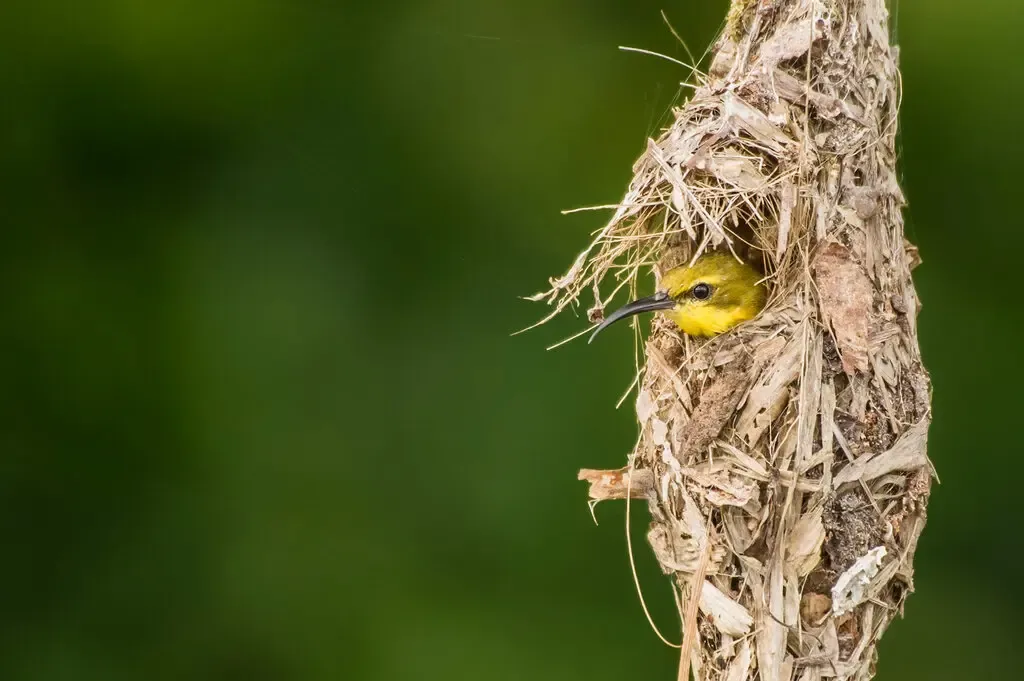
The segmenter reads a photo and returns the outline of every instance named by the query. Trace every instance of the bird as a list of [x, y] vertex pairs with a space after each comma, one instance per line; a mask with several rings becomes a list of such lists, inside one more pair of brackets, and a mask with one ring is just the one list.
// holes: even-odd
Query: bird
[[738, 259], [729, 251], [709, 251], [697, 259], [692, 265], [673, 268], [663, 275], [660, 289], [653, 295], [635, 300], [614, 311], [598, 325], [591, 335], [588, 344], [600, 332], [617, 321], [644, 312], [661, 311], [687, 335], [698, 337], [715, 336], [757, 316], [764, 308], [767, 298], [767, 290], [761, 274], [751, 265]]

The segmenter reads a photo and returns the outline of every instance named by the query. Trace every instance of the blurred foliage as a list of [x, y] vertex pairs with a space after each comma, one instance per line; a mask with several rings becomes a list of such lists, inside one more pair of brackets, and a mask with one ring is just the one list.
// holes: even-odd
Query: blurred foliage
[[[720, 28], [725, 2], [593, 1], [331, 3], [320, 1], [137, 0], [41, 1], [0, 5], [0, 189], [5, 223], [0, 251], [0, 371], [0, 520], [2, 524], [0, 678], [13, 680], [574, 679], [674, 678], [675, 656], [647, 628], [629, 575], [621, 506], [603, 505], [594, 528], [577, 468], [621, 465], [635, 435], [630, 409], [612, 410], [633, 372], [629, 333], [545, 353], [544, 347], [586, 325], [571, 316], [524, 336], [509, 337], [545, 311], [520, 300], [567, 266], [603, 214], [559, 215], [561, 209], [617, 201], [648, 135], [656, 134], [687, 73], [671, 63], [615, 50], [627, 44], [686, 58], [657, 14], [662, 7], [698, 53]], [[1023, 14], [1014, 0], [945, 3], [902, 1], [897, 12], [905, 90], [901, 144], [911, 238], [921, 245], [922, 345], [936, 388], [931, 453], [941, 475], [918, 560], [918, 591], [882, 645], [881, 679], [1023, 678], [1015, 643], [1022, 632], [1016, 489], [1024, 468], [1016, 420], [1021, 402], [1019, 161]], [[655, 618], [668, 633], [677, 627], [667, 584], [638, 540], [641, 578]]]

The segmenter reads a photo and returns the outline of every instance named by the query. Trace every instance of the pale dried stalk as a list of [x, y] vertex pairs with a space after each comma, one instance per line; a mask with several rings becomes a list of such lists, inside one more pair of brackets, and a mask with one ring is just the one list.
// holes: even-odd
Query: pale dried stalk
[[635, 176], [621, 207], [570, 271], [537, 297], [563, 310], [588, 289], [596, 291], [595, 317], [604, 306], [597, 289], [608, 272], [624, 273], [615, 284], [636, 286], [638, 254], [658, 253], [656, 274], [711, 247], [735, 247], [751, 240], [771, 272], [772, 299], [761, 317], [712, 340], [693, 343], [659, 318], [645, 349], [647, 361], [636, 403], [642, 435], [629, 469], [585, 472], [595, 499], [625, 499], [629, 476], [638, 483], [629, 496], [646, 498], [654, 521], [648, 538], [665, 573], [672, 575], [682, 592], [680, 619], [694, 602], [696, 633], [691, 669], [695, 678], [707, 681], [869, 679], [875, 670], [876, 644], [912, 589], [914, 551], [923, 526], [932, 473], [925, 448], [930, 414], [930, 383], [919, 357], [916, 321], [919, 305], [910, 275], [917, 254], [904, 240], [894, 147], [899, 99], [899, 79], [884, 0], [735, 0], [709, 72], [666, 130], [635, 164]]

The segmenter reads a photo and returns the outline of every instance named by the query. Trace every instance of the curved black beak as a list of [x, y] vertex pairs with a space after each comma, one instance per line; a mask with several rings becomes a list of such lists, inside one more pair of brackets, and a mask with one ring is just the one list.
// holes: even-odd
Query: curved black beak
[[627, 317], [646, 312], [670, 309], [674, 307], [675, 303], [665, 291], [660, 291], [651, 296], [638, 299], [625, 305], [611, 313], [594, 331], [588, 341], [588, 345], [599, 332], [616, 322]]

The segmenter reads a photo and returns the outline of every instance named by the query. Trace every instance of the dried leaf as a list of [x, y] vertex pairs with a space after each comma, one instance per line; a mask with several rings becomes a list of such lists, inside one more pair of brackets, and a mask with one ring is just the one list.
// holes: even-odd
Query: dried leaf
[[757, 491], [756, 486], [753, 482], [741, 485], [714, 487], [707, 490], [704, 495], [708, 502], [716, 506], [732, 506], [745, 507], [755, 496]]
[[819, 507], [801, 516], [795, 525], [789, 538], [787, 553], [787, 567], [800, 577], [808, 575], [820, 561], [821, 555], [821, 547], [825, 538], [825, 530], [822, 518], [822, 508]]
[[715, 506], [744, 506], [757, 496], [757, 485], [753, 480], [734, 473], [724, 466], [716, 466], [710, 469], [706, 468], [686, 468], [682, 469], [683, 474], [703, 488], [703, 497]]
[[765, 430], [778, 415], [788, 400], [787, 386], [796, 380], [800, 375], [803, 350], [801, 336], [797, 335], [788, 342], [782, 353], [767, 367], [751, 389], [736, 425], [736, 433], [751, 445], [758, 441]]
[[757, 659], [762, 681], [786, 681], [782, 676], [782, 665], [785, 653], [786, 627], [782, 624], [784, 615], [783, 573], [780, 554], [772, 556], [774, 564], [770, 566], [763, 594], [767, 607], [762, 608], [759, 613], [759, 630], [756, 637], [757, 643]]
[[824, 594], [810, 592], [803, 595], [801, 599], [801, 617], [805, 623], [812, 625], [818, 625], [830, 613], [832, 604], [831, 598]]
[[642, 425], [647, 423], [656, 410], [656, 403], [648, 390], [641, 388], [638, 393], [636, 401], [636, 411], [639, 423]]
[[651, 421], [652, 435], [652, 441], [657, 446], [664, 447], [668, 447], [668, 440], [667, 436], [668, 432], [668, 426], [664, 421], [658, 418], [653, 418]]
[[859, 480], [868, 481], [897, 470], [914, 471], [930, 464], [926, 452], [929, 421], [924, 420], [911, 427], [886, 451], [876, 455], [863, 457], [846, 467], [835, 476], [835, 484], [838, 485]]
[[745, 639], [740, 645], [737, 654], [730, 664], [727, 672], [723, 681], [746, 681], [752, 660], [752, 657], [749, 643]]
[[904, 238], [904, 251], [908, 269], [912, 270], [919, 266], [922, 262], [919, 250], [917, 246], [908, 240]]
[[[863, 116], [863, 108], [855, 102], [840, 99], [817, 91], [806, 83], [805, 79], [795, 77], [782, 69], [776, 69], [772, 77], [772, 81], [777, 95], [788, 100], [801, 104], [808, 103], [824, 118], [830, 120], [834, 119], [841, 115], [856, 121], [861, 121]], [[828, 138], [828, 133], [822, 133], [815, 137], [815, 143], [820, 147], [824, 147]]]
[[851, 376], [856, 371], [866, 372], [868, 368], [868, 340], [872, 307], [872, 284], [860, 264], [854, 260], [849, 249], [835, 242], [830, 242], [818, 253], [812, 264], [823, 319], [832, 328], [845, 372]]
[[710, 581], [705, 581], [702, 588], [699, 608], [707, 616], [720, 632], [733, 636], [742, 636], [749, 632], [753, 623], [753, 619], [749, 611], [716, 587]]
[[716, 154], [706, 160], [706, 170], [724, 182], [741, 190], [756, 192], [764, 189], [766, 185], [766, 179], [748, 158], [737, 155]]
[[768, 480], [769, 478], [767, 469], [764, 464], [748, 454], [728, 443], [722, 442], [717, 443], [720, 448], [735, 457], [746, 475], [755, 477], [755, 479], [764, 480]]
[[866, 592], [867, 588], [881, 567], [881, 563], [887, 552], [884, 546], [879, 546], [870, 550], [860, 558], [838, 578], [832, 590], [832, 614], [837, 617], [850, 612], [866, 599]]
[[684, 502], [682, 518], [686, 533], [692, 538], [703, 541], [707, 534], [707, 526], [705, 518], [699, 507], [685, 490], [681, 488], [680, 492]]
[[785, 134], [762, 113], [744, 101], [733, 92], [727, 92], [723, 97], [723, 116], [733, 127], [750, 135], [778, 155], [784, 154], [786, 149], [793, 141]]
[[800, 21], [784, 24], [764, 43], [761, 49], [761, 57], [765, 69], [774, 69], [779, 62], [798, 57], [804, 54], [810, 49], [813, 42], [823, 39], [823, 22], [813, 16], [809, 16]]

